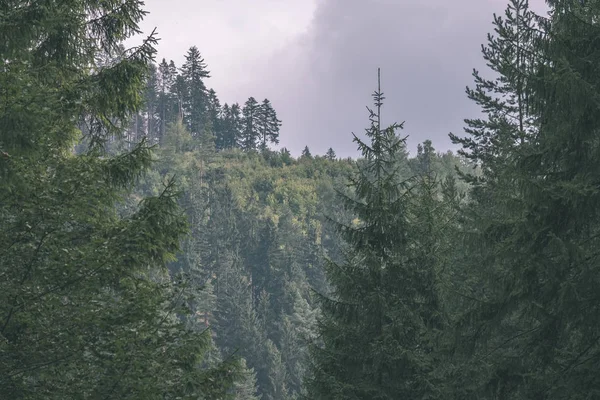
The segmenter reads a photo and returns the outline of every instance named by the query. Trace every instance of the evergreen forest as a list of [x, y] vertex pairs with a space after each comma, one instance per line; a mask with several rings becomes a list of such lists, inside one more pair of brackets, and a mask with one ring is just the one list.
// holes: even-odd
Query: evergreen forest
[[[364, 130], [347, 136], [360, 152], [358, 158], [339, 158], [332, 147], [324, 155], [312, 154], [308, 144], [297, 158], [278, 143], [286, 128], [273, 103], [259, 94], [232, 104], [222, 103], [210, 84], [211, 72], [198, 47], [190, 46], [181, 65], [157, 57], [159, 36], [154, 31], [129, 49], [123, 43], [141, 32], [139, 25], [147, 13], [141, 0], [1, 0], [0, 17], [0, 400], [137, 399], [141, 400], [211, 399], [218, 400], [459, 400], [600, 399], [600, 101], [600, 0], [545, 0], [550, 10], [545, 16], [533, 12], [526, 0], [509, 0], [504, 14], [490, 16], [490, 32], [480, 50], [487, 70], [475, 71], [465, 95], [481, 110], [480, 118], [464, 120], [464, 131], [448, 134], [459, 151], [438, 152], [432, 140], [423, 140], [410, 155], [402, 115], [390, 115], [385, 106], [385, 77], [394, 71], [373, 71], [373, 96], [365, 99]], [[398, 122], [383, 126], [381, 113]]]

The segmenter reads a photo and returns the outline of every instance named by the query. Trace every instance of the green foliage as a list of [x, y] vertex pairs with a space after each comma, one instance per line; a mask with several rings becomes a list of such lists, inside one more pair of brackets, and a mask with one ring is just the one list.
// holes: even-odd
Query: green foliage
[[468, 138], [453, 138], [463, 145], [465, 154], [482, 165], [483, 177], [466, 177], [476, 184], [472, 194], [473, 202], [463, 213], [464, 225], [462, 232], [464, 256], [459, 266], [468, 278], [455, 283], [456, 292], [461, 293], [463, 310], [457, 319], [459, 356], [464, 367], [455, 382], [456, 398], [579, 399], [597, 397], [600, 386], [595, 372], [598, 368], [597, 301], [594, 286], [598, 268], [596, 234], [598, 224], [597, 191], [598, 159], [596, 90], [597, 74], [587, 66], [597, 64], [597, 55], [589, 46], [600, 36], [595, 22], [599, 10], [594, 2], [552, 1], [550, 18], [540, 18], [528, 10], [527, 1], [510, 2], [505, 19], [495, 18], [498, 37], [491, 37], [483, 55], [500, 77], [496, 82], [485, 82], [476, 75], [476, 89], [467, 93], [489, 114], [486, 120], [469, 121]]
[[258, 130], [262, 139], [260, 146], [263, 151], [267, 148], [267, 143], [270, 142], [275, 144], [279, 144], [279, 129], [281, 125], [281, 121], [277, 117], [277, 115], [273, 107], [268, 99], [264, 99], [260, 106], [259, 113], [259, 125]]
[[208, 112], [209, 100], [206, 86], [203, 79], [210, 77], [210, 73], [197, 47], [192, 45], [185, 56], [185, 61], [181, 68], [181, 75], [183, 83], [183, 94], [182, 98], [183, 118], [187, 125], [193, 136], [200, 135], [205, 130], [205, 125], [209, 120]]
[[246, 363], [244, 359], [242, 359], [242, 379], [236, 382], [235, 387], [234, 385], [235, 400], [261, 400], [256, 394], [256, 375], [252, 368], [247, 368]]
[[336, 159], [336, 155], [335, 151], [331, 148], [329, 148], [326, 154], [326, 157], [327, 159], [332, 161]]
[[[422, 197], [417, 201], [413, 200], [414, 193], [408, 181], [399, 174], [405, 143], [395, 132], [402, 128], [402, 124], [394, 124], [384, 130], [380, 129], [380, 110], [384, 96], [378, 91], [374, 95], [377, 112], [370, 111], [371, 127], [365, 131], [369, 144], [355, 135], [354, 139], [365, 158], [354, 177], [349, 179], [354, 195], [341, 195], [342, 204], [356, 217], [352, 223], [337, 223], [337, 227], [350, 247], [346, 253], [344, 263], [329, 262], [326, 272], [333, 289], [330, 296], [319, 296], [323, 315], [318, 324], [322, 345], [313, 347], [311, 376], [307, 383], [308, 397], [315, 399], [371, 399], [434, 398], [437, 394], [436, 378], [431, 373], [436, 361], [434, 347], [436, 332], [442, 327], [435, 275], [435, 255], [431, 241], [434, 196], [430, 193], [435, 186], [432, 182], [417, 187], [423, 189]], [[418, 211], [412, 212], [413, 201], [418, 205]], [[425, 216], [430, 217], [424, 221], [419, 220]]]
[[241, 137], [243, 124], [242, 116], [242, 112], [239, 104], [236, 103], [230, 106], [227, 104], [224, 105], [222, 111], [222, 118], [220, 122], [221, 129], [218, 132], [216, 139], [216, 145], [217, 149], [229, 149], [236, 148]]
[[306, 159], [311, 159], [312, 157], [312, 155], [308, 147], [306, 145], [301, 154], [301, 158]]
[[[180, 179], [182, 192], [180, 203], [186, 210], [193, 233], [182, 242], [182, 252], [171, 266], [174, 271], [184, 271], [194, 285], [206, 288], [185, 304], [198, 314], [197, 327], [210, 326], [221, 353], [226, 357], [233, 355], [243, 357], [256, 376], [256, 393], [263, 398], [295, 398], [306, 394], [303, 385], [308, 366], [308, 344], [317, 338], [316, 326], [317, 307], [310, 295], [309, 286], [324, 292], [329, 290], [323, 272], [323, 264], [326, 255], [335, 260], [342, 260], [342, 245], [338, 234], [324, 216], [329, 215], [350, 223], [352, 217], [335, 203], [335, 188], [342, 190], [347, 177], [356, 166], [354, 162], [329, 160], [319, 157], [300, 162], [292, 158], [288, 151], [243, 152], [234, 149], [211, 154], [197, 147], [175, 149], [166, 142], [159, 151], [160, 159], [155, 165], [160, 172], [175, 173]], [[432, 164], [444, 175], [451, 174], [458, 160], [443, 162], [438, 154], [431, 154]], [[160, 173], [149, 174], [141, 186], [150, 193], [156, 192], [160, 182]], [[410, 162], [404, 154], [398, 158], [402, 171], [408, 171]], [[213, 298], [207, 292], [208, 287], [212, 288]], [[174, 130], [169, 137], [177, 138]]]
[[242, 134], [240, 138], [239, 144], [242, 149], [246, 151], [255, 150], [260, 136], [260, 123], [261, 113], [260, 106], [254, 97], [250, 97], [245, 103], [242, 110], [243, 118], [243, 125]]
[[[3, 69], [0, 74], [2, 96], [0, 118], [3, 178], [0, 182], [0, 398], [15, 399], [115, 398], [128, 399], [222, 398], [237, 375], [237, 363], [229, 361], [216, 365], [207, 363], [211, 342], [209, 334], [187, 329], [178, 316], [188, 312], [181, 301], [189, 286], [186, 280], [172, 280], [165, 265], [173, 260], [189, 224], [177, 203], [179, 194], [170, 180], [154, 196], [132, 199], [129, 191], [152, 162], [152, 152], [144, 140], [127, 151], [115, 155], [104, 153], [104, 146], [112, 137], [120, 135], [131, 114], [140, 110], [155, 42], [153, 35], [132, 52], [124, 52], [120, 43], [138, 30], [137, 24], [144, 14], [138, 1], [109, 1], [35, 2], [13, 1], [0, 4]], [[75, 156], [72, 151], [82, 132], [77, 128], [84, 127], [88, 148]], [[126, 209], [118, 207], [133, 201], [136, 206]], [[97, 65], [96, 59], [108, 60]]]

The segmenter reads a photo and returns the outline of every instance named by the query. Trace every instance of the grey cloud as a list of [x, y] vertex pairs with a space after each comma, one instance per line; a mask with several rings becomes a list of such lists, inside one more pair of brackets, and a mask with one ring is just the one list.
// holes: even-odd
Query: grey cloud
[[385, 122], [406, 120], [404, 135], [409, 135], [409, 150], [414, 151], [416, 144], [426, 139], [432, 139], [436, 148], [441, 151], [453, 148], [447, 137], [448, 132], [462, 133], [463, 119], [478, 115], [478, 109], [465, 97], [464, 88], [472, 83], [472, 68], [484, 69], [480, 48], [492, 26], [492, 14], [504, 12], [505, 2], [480, 0], [463, 0], [451, 2], [444, 0], [322, 0], [318, 6], [308, 32], [296, 41], [266, 60], [265, 65], [254, 71], [258, 78], [244, 92], [256, 91], [271, 99], [284, 123], [281, 143], [297, 155], [307, 143], [314, 154], [323, 154], [330, 145], [341, 156], [356, 156], [355, 146], [351, 139], [351, 131], [361, 135], [368, 122], [365, 106], [371, 104], [371, 94], [376, 87], [376, 68], [382, 68], [382, 88], [387, 98], [384, 108]]

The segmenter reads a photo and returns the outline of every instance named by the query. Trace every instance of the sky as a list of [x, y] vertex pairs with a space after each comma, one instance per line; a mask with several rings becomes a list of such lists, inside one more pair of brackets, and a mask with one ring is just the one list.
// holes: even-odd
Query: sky
[[[149, 13], [140, 26], [147, 35], [156, 27], [159, 36], [158, 59], [174, 60], [179, 67], [189, 46], [197, 45], [211, 73], [206, 85], [215, 90], [222, 103], [244, 102], [250, 96], [271, 101], [282, 122], [279, 147], [286, 147], [297, 156], [307, 144], [313, 154], [324, 154], [331, 146], [339, 157], [358, 156], [352, 134], [362, 135], [369, 123], [366, 107], [372, 104], [371, 94], [377, 87], [377, 68], [381, 68], [382, 89], [386, 98], [382, 111], [384, 123], [405, 122], [402, 135], [407, 137], [408, 150], [414, 154], [418, 143], [430, 138], [438, 151], [457, 150], [448, 139], [448, 133], [463, 134], [464, 118], [479, 117], [479, 110], [465, 95], [465, 87], [471, 84], [473, 67], [485, 73], [486, 67], [481, 56], [481, 47], [492, 28], [493, 13], [503, 13], [507, 0], [164, 0], [145, 0], [145, 8]], [[544, 0], [530, 0], [531, 8], [545, 13]], [[127, 43], [134, 44], [142, 38], [134, 38]]]

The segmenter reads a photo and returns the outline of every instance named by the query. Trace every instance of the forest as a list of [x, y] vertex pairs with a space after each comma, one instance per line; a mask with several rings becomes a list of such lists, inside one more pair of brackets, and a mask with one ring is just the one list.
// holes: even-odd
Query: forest
[[312, 154], [308, 143], [298, 158], [278, 142], [286, 124], [277, 117], [277, 105], [259, 95], [223, 105], [210, 85], [210, 70], [196, 45], [189, 48], [181, 65], [157, 57], [158, 38], [154, 31], [133, 48], [126, 48], [123, 41], [141, 33], [139, 26], [147, 12], [138, 0], [94, 0], [44, 1], [6, 0], [0, 2], [0, 361], [0, 399], [40, 399], [389, 400], [600, 399], [600, 2], [591, 0], [547, 0], [548, 15], [533, 12], [526, 0], [509, 0], [504, 14], [490, 16], [490, 33], [480, 51], [488, 70], [476, 71], [465, 95], [481, 109], [481, 118], [465, 119], [464, 132], [448, 134], [458, 151], [437, 152], [431, 140], [424, 140], [411, 157], [402, 122], [383, 126], [385, 79], [373, 70], [373, 96], [365, 100], [364, 131], [352, 136], [360, 157], [339, 159], [332, 147], [324, 155]]

